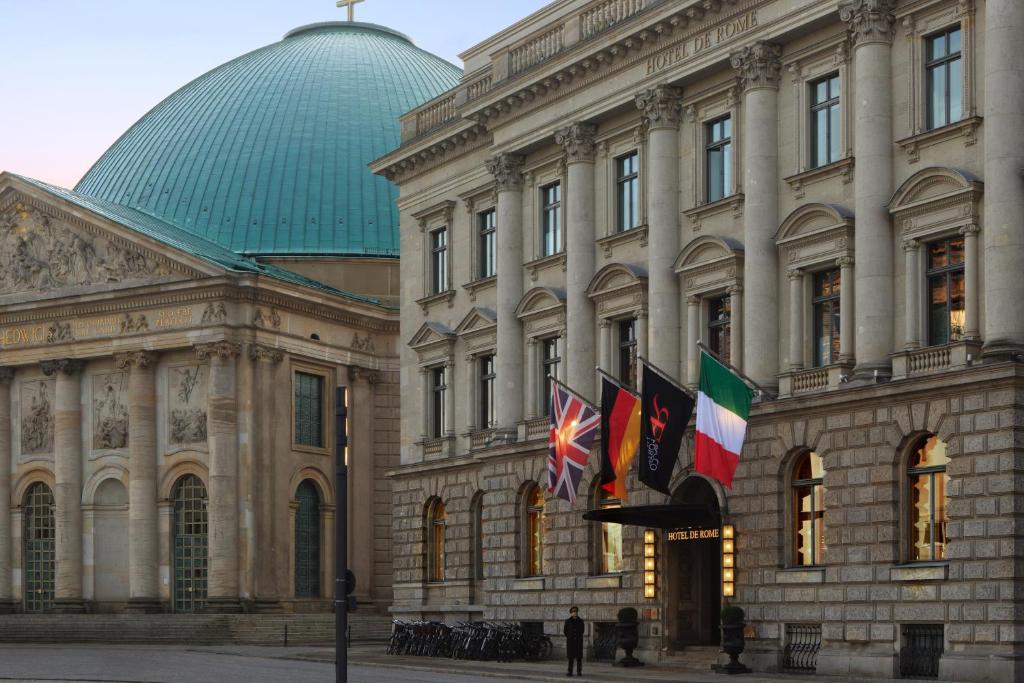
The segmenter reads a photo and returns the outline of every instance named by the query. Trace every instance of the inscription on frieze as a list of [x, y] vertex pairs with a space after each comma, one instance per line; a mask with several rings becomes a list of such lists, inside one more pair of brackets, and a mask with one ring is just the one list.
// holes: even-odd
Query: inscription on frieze
[[685, 40], [657, 52], [647, 59], [646, 74], [650, 75], [672, 67], [728, 42], [758, 26], [757, 11], [753, 10], [689, 37]]
[[128, 446], [129, 413], [127, 403], [127, 373], [117, 372], [109, 374], [97, 375], [93, 377], [93, 449], [120, 449]]
[[26, 381], [21, 388], [20, 402], [21, 418], [21, 455], [47, 454], [53, 452], [55, 422], [53, 404], [55, 393], [55, 379]]
[[189, 365], [168, 368], [169, 401], [168, 420], [168, 440], [170, 444], [179, 446], [205, 443], [207, 439], [207, 386], [208, 370], [206, 365]]
[[170, 308], [134, 314], [110, 315], [27, 325], [23, 325], [0, 328], [0, 348], [27, 346], [68, 342], [185, 327], [192, 325], [193, 311], [192, 306], [178, 306]]
[[171, 274], [169, 266], [156, 258], [124, 247], [107, 238], [76, 230], [35, 208], [19, 202], [0, 215], [0, 295], [29, 291], [48, 290], [65, 287], [122, 282], [132, 280], [150, 280]]

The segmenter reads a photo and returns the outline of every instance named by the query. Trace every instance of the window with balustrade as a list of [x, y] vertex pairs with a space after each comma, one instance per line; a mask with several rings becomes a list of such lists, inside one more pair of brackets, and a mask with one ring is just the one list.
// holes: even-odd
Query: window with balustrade
[[494, 354], [488, 354], [477, 358], [479, 383], [479, 404], [480, 416], [479, 429], [488, 429], [496, 425], [495, 390], [496, 372]]
[[725, 295], [711, 297], [707, 299], [707, 312], [708, 318], [707, 333], [708, 347], [721, 359], [727, 363], [731, 363], [730, 350], [731, 322], [731, 305], [730, 296]]
[[837, 268], [812, 273], [812, 295], [811, 299], [813, 339], [813, 362], [815, 367], [820, 367], [837, 362], [840, 355], [840, 286], [841, 270]]
[[636, 317], [617, 321], [618, 341], [618, 379], [628, 387], [637, 388], [638, 364], [637, 333], [637, 322]]
[[947, 493], [949, 482], [947, 444], [936, 435], [928, 435], [920, 438], [911, 451], [906, 473], [906, 487], [908, 507], [907, 521], [908, 526], [907, 561], [931, 561], [944, 560], [946, 556], [948, 516], [947, 507]]
[[552, 380], [559, 380], [561, 363], [560, 346], [560, 337], [550, 337], [540, 340], [541, 350], [541, 369], [540, 386], [543, 393], [541, 403], [544, 407], [544, 415], [551, 415], [552, 407]]
[[927, 313], [929, 345], [939, 345], [962, 340], [964, 336], [965, 314], [965, 264], [964, 237], [957, 236], [934, 241], [927, 244], [927, 270], [926, 274], [928, 305]]
[[440, 438], [445, 435], [446, 415], [446, 398], [447, 384], [445, 366], [436, 366], [428, 369], [429, 377], [429, 391], [430, 397], [429, 414], [430, 438]]

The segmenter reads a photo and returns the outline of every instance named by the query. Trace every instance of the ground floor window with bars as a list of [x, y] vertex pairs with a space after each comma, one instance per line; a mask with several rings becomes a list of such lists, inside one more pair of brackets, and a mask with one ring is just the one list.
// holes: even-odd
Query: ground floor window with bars
[[594, 627], [594, 633], [592, 645], [593, 649], [592, 659], [596, 660], [614, 660], [617, 641], [616, 626], [615, 622], [595, 622]]
[[207, 491], [202, 481], [195, 475], [189, 474], [179, 479], [174, 489], [174, 611], [181, 613], [195, 612], [205, 606], [207, 594], [208, 560], [208, 538]]
[[901, 628], [901, 646], [899, 655], [900, 673], [901, 677], [910, 678], [934, 678], [938, 676], [939, 664], [944, 648], [944, 626], [940, 624], [904, 624]]
[[307, 479], [299, 485], [296, 494], [298, 506], [295, 517], [295, 528], [294, 532], [295, 542], [295, 598], [318, 598], [321, 594], [320, 580], [321, 570], [320, 564], [321, 554], [320, 531], [321, 522], [319, 509], [320, 505], [319, 495], [314, 484]]
[[26, 612], [42, 612], [52, 608], [54, 601], [55, 571], [55, 535], [54, 498], [51, 490], [44, 482], [33, 483], [25, 495], [23, 506], [23, 542], [25, 587], [24, 608]]
[[785, 643], [783, 657], [783, 669], [788, 672], [802, 672], [811, 673], [816, 670], [817, 655], [821, 647], [821, 624], [785, 624]]

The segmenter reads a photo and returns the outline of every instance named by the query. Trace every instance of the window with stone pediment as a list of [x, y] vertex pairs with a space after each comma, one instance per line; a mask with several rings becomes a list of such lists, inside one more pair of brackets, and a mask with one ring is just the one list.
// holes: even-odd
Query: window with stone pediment
[[428, 321], [422, 325], [408, 344], [417, 355], [421, 392], [420, 411], [422, 440], [425, 454], [444, 453], [444, 446], [442, 441], [453, 435], [451, 395], [454, 364], [454, 347], [457, 337], [456, 333], [445, 325], [435, 321]]
[[634, 264], [612, 263], [599, 270], [592, 279], [586, 291], [589, 298], [595, 303], [599, 320], [599, 363], [603, 370], [617, 377], [629, 386], [636, 386], [638, 356], [646, 354], [647, 288], [647, 269]]
[[496, 321], [497, 316], [493, 309], [479, 306], [470, 310], [454, 332], [462, 341], [465, 351], [465, 374], [466, 384], [462, 390], [469, 405], [474, 407], [469, 410], [467, 427], [469, 431], [486, 430], [496, 426], [496, 403], [495, 403], [497, 330]]
[[560, 376], [565, 334], [565, 291], [559, 288], [535, 287], [526, 293], [517, 308], [516, 315], [522, 324], [527, 342], [526, 392], [528, 405], [528, 420], [548, 415], [550, 411], [550, 377], [556, 379]]

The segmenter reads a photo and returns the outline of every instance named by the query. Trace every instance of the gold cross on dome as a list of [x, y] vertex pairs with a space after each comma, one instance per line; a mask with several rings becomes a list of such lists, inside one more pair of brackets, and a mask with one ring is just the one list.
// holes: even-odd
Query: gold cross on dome
[[362, 2], [365, 0], [337, 0], [336, 6], [340, 8], [346, 6], [348, 14], [347, 19], [350, 22], [354, 21], [354, 5], [360, 2]]

